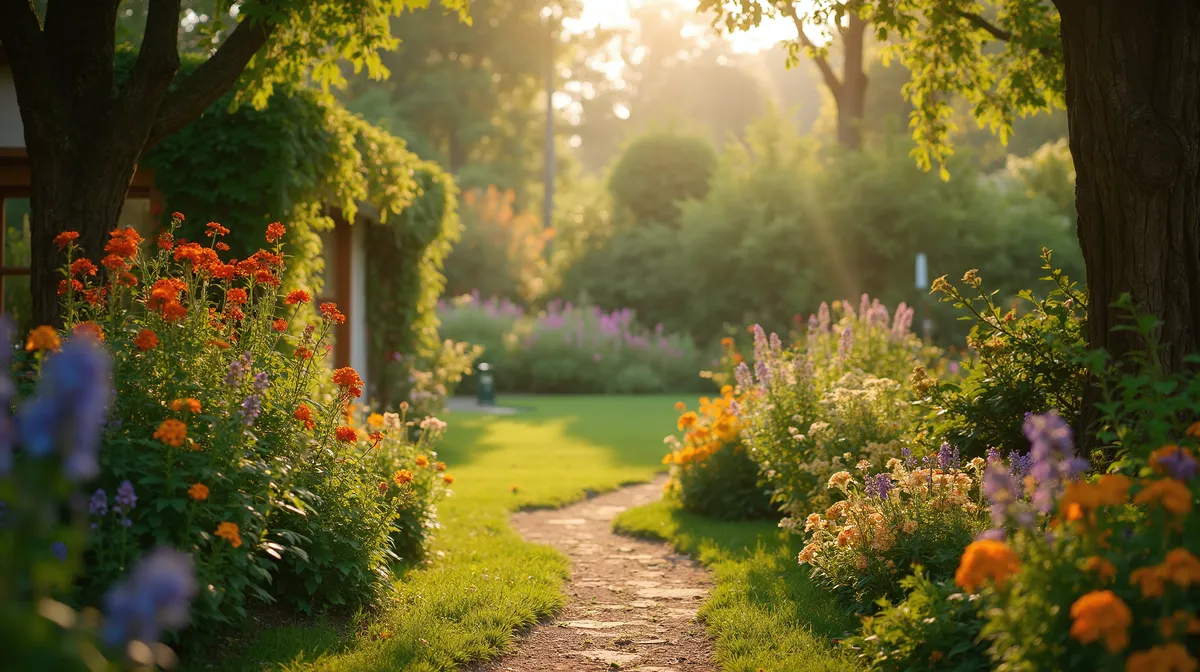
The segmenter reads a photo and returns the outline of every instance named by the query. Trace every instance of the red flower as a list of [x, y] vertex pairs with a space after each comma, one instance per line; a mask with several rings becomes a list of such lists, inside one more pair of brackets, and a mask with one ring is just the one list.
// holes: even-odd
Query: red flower
[[348, 443], [354, 443], [357, 439], [357, 432], [353, 427], [345, 426], [338, 426], [335, 431], [335, 437], [339, 442]]
[[73, 334], [78, 337], [92, 338], [100, 342], [104, 340], [102, 328], [95, 322], [89, 321], [77, 324], [73, 328]]
[[173, 249], [175, 243], [172, 234], [168, 232], [163, 232], [158, 236], [157, 245], [160, 249], [169, 251]]
[[334, 370], [332, 381], [345, 391], [355, 397], [360, 397], [362, 393], [362, 387], [364, 382], [356, 371], [351, 367], [345, 367]]
[[267, 242], [276, 242], [284, 236], [286, 232], [286, 228], [278, 222], [275, 222], [268, 225], [266, 232], [266, 238]]
[[285, 305], [306, 304], [311, 300], [309, 293], [303, 290], [293, 290], [286, 295]]
[[313, 352], [309, 349], [305, 347], [298, 347], [294, 352], [294, 357], [305, 360], [313, 358]]
[[227, 311], [229, 316], [235, 321], [239, 321], [244, 319], [245, 315], [240, 309], [236, 307], [232, 307]]
[[58, 284], [58, 294], [61, 295], [68, 293], [68, 291], [82, 291], [84, 288], [83, 284], [74, 278], [69, 281], [65, 279]]
[[179, 212], [174, 212], [171, 216], [173, 220], [179, 221], [180, 222], [184, 221], [185, 218], [183, 214]]
[[212, 277], [216, 279], [231, 280], [235, 277], [237, 267], [232, 264], [217, 263], [212, 266], [210, 270]]
[[205, 226], [208, 230], [205, 235], [209, 237], [222, 236], [226, 235], [231, 231], [218, 223], [214, 222], [210, 222]]
[[127, 263], [124, 258], [114, 254], [110, 254], [101, 259], [101, 265], [112, 271], [124, 271], [127, 267]]
[[159, 341], [155, 332], [149, 329], [142, 329], [134, 340], [134, 345], [142, 351], [147, 351], [158, 346]]
[[88, 275], [92, 276], [96, 275], [97, 269], [96, 265], [88, 259], [84, 258], [80, 258], [71, 263], [70, 268], [70, 276], [77, 276]]
[[312, 430], [315, 426], [311, 411], [306, 404], [300, 404], [295, 410], [293, 414], [294, 418], [302, 422], [306, 430]]
[[215, 245], [215, 249], [222, 251], [230, 251], [230, 246], [223, 242], [217, 242]]
[[67, 247], [74, 241], [78, 239], [80, 234], [76, 231], [64, 231], [56, 236], [53, 240], [54, 244], [61, 249], [65, 249]]
[[138, 280], [136, 276], [127, 271], [122, 271], [116, 282], [122, 285], [133, 287], [138, 284]]
[[117, 229], [110, 232], [110, 239], [105, 248], [105, 252], [124, 258], [132, 258], [138, 254], [139, 247], [143, 239], [137, 231], [131, 227], [126, 227], [123, 229]]
[[344, 324], [346, 319], [345, 315], [338, 310], [336, 303], [322, 303], [319, 308], [320, 313], [328, 320], [337, 324]]
[[226, 299], [230, 304], [237, 305], [244, 305], [248, 299], [248, 294], [243, 288], [231, 288], [226, 294]]
[[90, 306], [96, 306], [104, 302], [107, 291], [107, 287], [102, 286], [90, 289], [89, 289], [84, 292], [84, 299]]
[[287, 321], [281, 318], [275, 318], [272, 323], [272, 327], [275, 331], [280, 332], [286, 331], [288, 325]]

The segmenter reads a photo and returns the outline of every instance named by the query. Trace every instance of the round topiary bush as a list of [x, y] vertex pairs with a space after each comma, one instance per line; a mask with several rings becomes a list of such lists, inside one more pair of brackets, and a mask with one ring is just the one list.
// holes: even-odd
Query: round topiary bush
[[700, 137], [671, 134], [652, 134], [638, 139], [628, 146], [615, 165], [609, 180], [608, 187], [617, 209], [631, 214], [636, 223], [653, 222], [676, 224], [680, 216], [678, 202], [690, 199], [700, 199], [707, 195], [717, 161], [716, 153], [708, 142]]

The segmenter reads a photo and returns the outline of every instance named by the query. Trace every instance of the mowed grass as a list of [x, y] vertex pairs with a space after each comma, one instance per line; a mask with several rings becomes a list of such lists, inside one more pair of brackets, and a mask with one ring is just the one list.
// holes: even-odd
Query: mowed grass
[[621, 513], [614, 522], [614, 528], [623, 533], [669, 541], [677, 551], [691, 555], [713, 572], [716, 586], [699, 613], [714, 640], [716, 661], [721, 672], [791, 672], [844, 671], [860, 669], [853, 660], [840, 652], [832, 640], [855, 630], [857, 619], [808, 579], [808, 571], [796, 562], [800, 541], [783, 533], [773, 522], [721, 522], [684, 513], [674, 501], [664, 500]]
[[549, 616], [564, 604], [561, 588], [569, 569], [565, 558], [553, 550], [523, 542], [508, 524], [510, 512], [521, 507], [562, 505], [585, 498], [587, 491], [606, 491], [630, 482], [645, 482], [661, 469], [662, 437], [674, 430], [673, 404], [680, 396], [502, 398], [502, 404], [531, 407], [533, 411], [511, 416], [489, 416], [471, 413], [445, 414], [450, 427], [438, 453], [456, 479], [452, 495], [438, 507], [443, 528], [437, 531], [429, 563], [405, 572], [394, 601], [380, 609], [351, 619], [315, 620], [249, 634], [236, 653], [220, 662], [188, 661], [187, 669], [377, 671], [394, 670], [439, 671], [497, 657], [512, 645], [515, 631]]

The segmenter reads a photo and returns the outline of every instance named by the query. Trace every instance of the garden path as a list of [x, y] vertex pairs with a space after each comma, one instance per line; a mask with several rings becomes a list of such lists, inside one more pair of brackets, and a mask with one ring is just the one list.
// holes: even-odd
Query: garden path
[[568, 603], [554, 622], [539, 624], [521, 642], [517, 652], [486, 668], [489, 672], [579, 672], [620, 669], [644, 672], [711, 672], [712, 646], [701, 623], [696, 621], [696, 612], [712, 584], [707, 572], [689, 558], [672, 552], [665, 544], [620, 536], [612, 532], [611, 521], [620, 512], [661, 498], [665, 478], [652, 483], [627, 487], [560, 509], [515, 513], [512, 523], [527, 541], [549, 544], [569, 556], [573, 570], [567, 589]]

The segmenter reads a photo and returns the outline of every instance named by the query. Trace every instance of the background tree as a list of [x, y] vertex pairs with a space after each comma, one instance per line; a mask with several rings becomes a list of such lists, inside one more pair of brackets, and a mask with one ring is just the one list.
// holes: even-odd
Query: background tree
[[[911, 0], [900, 3], [873, 0], [862, 5], [880, 34], [895, 38], [894, 53], [913, 75], [904, 92], [915, 108], [911, 118], [918, 161], [925, 167], [941, 164], [953, 150], [948, 139], [953, 128], [950, 94], [960, 95], [971, 104], [974, 116], [1004, 138], [1016, 117], [1061, 105], [1067, 110], [1070, 146], [1076, 172], [1077, 231], [1086, 264], [1090, 343], [1120, 357], [1140, 345], [1130, 332], [1113, 330], [1123, 319], [1114, 302], [1127, 293], [1138, 311], [1161, 318], [1159, 359], [1167, 371], [1184, 369], [1186, 355], [1200, 351], [1200, 151], [1196, 151], [1200, 122], [1200, 3], [1160, 0], [1132, 3], [1115, 0], [1004, 0], [965, 3], [958, 0]], [[749, 27], [759, 22], [770, 4], [765, 0], [737, 0], [732, 26]], [[818, 0], [817, 6], [832, 7], [840, 3]]]
[[[106, 233], [117, 221], [139, 159], [146, 149], [181, 129], [242, 80], [247, 84], [238, 98], [262, 106], [278, 82], [311, 80], [326, 89], [345, 83], [338, 65], [343, 59], [377, 77], [387, 76], [378, 52], [397, 46], [390, 30], [390, 18], [410, 8], [427, 6], [429, 0], [242, 0], [212, 0], [198, 4], [213, 23], [199, 33], [208, 33], [204, 64], [179, 77], [181, 32], [195, 32], [200, 15], [182, 0], [153, 0], [127, 5], [119, 0], [96, 0], [84, 3], [48, 0], [35, 8], [31, 0], [0, 0], [0, 40], [11, 65], [31, 169], [31, 284], [34, 318], [44, 322], [57, 322], [57, 257], [52, 238], [67, 228], [79, 230], [84, 251], [98, 260]], [[117, 45], [118, 19], [126, 29], [144, 7], [145, 20], [139, 38]], [[118, 48], [138, 49], [135, 64], [127, 77], [119, 77], [114, 63]], [[444, 0], [443, 5], [466, 15], [467, 0]]]

